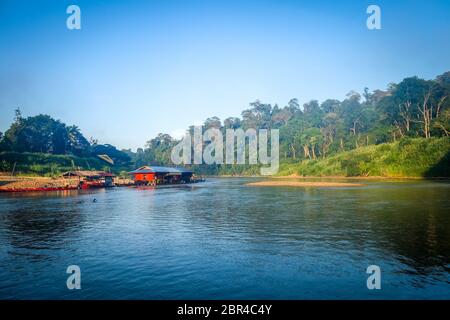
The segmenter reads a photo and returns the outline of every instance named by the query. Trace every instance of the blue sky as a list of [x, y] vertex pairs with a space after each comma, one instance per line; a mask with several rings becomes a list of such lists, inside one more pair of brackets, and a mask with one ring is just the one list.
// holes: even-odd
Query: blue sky
[[[69, 124], [77, 124], [87, 137], [93, 136], [103, 143], [110, 143], [122, 148], [144, 147], [145, 142], [160, 132], [179, 133], [188, 126], [215, 115], [223, 119], [229, 116], [237, 116], [255, 99], [283, 106], [294, 96], [303, 103], [311, 99], [342, 98], [351, 90], [362, 91], [364, 87], [384, 89], [388, 84], [413, 75], [429, 79], [450, 69], [450, 1], [244, 1], [190, 1], [92, 1], [42, 1], [0, 0], [0, 131], [6, 131], [13, 118], [15, 108], [20, 107], [25, 116], [46, 113]], [[382, 15], [382, 30], [366, 29], [366, 7], [371, 4], [380, 5]], [[81, 7], [81, 30], [67, 30], [66, 25], [66, 7], [75, 3]]]

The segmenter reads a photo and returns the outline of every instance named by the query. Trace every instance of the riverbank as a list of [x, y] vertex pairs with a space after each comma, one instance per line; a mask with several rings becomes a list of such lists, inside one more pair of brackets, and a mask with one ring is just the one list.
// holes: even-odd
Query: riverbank
[[335, 180], [353, 180], [357, 181], [378, 180], [450, 180], [450, 177], [428, 177], [406, 176], [304, 176], [296, 174], [290, 174], [292, 175], [280, 176], [271, 176], [267, 178], [274, 179], [294, 179], [299, 180], [300, 179], [307, 180], [314, 179]]
[[0, 191], [22, 190], [26, 190], [28, 189], [32, 190], [41, 189], [67, 188], [68, 189], [77, 187], [79, 182], [78, 179], [65, 179], [61, 178], [41, 177], [33, 177], [29, 176], [25, 177], [5, 176], [0, 176]]
[[446, 176], [438, 177], [416, 176], [352, 176], [330, 175], [300, 175], [293, 173], [295, 174], [285, 175], [262, 176], [260, 175], [210, 175], [206, 177], [211, 178], [237, 178], [235, 179], [244, 178], [262, 178], [280, 180], [341, 180], [367, 181], [368, 180], [372, 181], [375, 180], [389, 180], [393, 181], [398, 180], [416, 180], [414, 181], [423, 180], [450, 180], [450, 177], [444, 177]]
[[[450, 179], [450, 137], [433, 137], [428, 139], [422, 138], [404, 138], [395, 142], [364, 146], [349, 150], [339, 152], [325, 156], [317, 154], [315, 159], [303, 158], [298, 159], [286, 158], [280, 159], [279, 169], [275, 177], [313, 178], [378, 179]], [[215, 172], [208, 175], [223, 177], [250, 177], [259, 176], [261, 164], [251, 166], [246, 164], [242, 166], [223, 165]]]
[[396, 142], [362, 147], [353, 150], [341, 152], [330, 157], [304, 160], [296, 162], [282, 162], [277, 176], [317, 177], [362, 178], [388, 179], [397, 178], [417, 179], [443, 177], [450, 178], [450, 137], [423, 139], [425, 138], [406, 138]]
[[267, 181], [262, 181], [247, 183], [246, 186], [256, 186], [271, 187], [275, 186], [282, 187], [354, 187], [365, 186], [365, 184], [359, 183], [337, 182], [313, 181], [308, 181], [310, 182], [305, 181], [299, 182], [301, 181], [278, 181], [271, 180]]
[[[65, 188], [69, 189], [73, 189], [79, 186], [79, 178], [59, 178], [32, 176], [12, 176], [0, 175], [0, 191], [23, 190], [52, 189], [56, 188], [61, 189]], [[130, 179], [122, 178], [115, 178], [114, 181], [116, 186], [127, 186], [134, 185], [134, 181]]]

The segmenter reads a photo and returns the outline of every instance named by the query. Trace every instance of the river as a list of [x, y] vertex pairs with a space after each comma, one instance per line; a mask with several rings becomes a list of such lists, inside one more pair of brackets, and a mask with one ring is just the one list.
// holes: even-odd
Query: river
[[[103, 190], [21, 194], [0, 194], [0, 299], [419, 299], [450, 299], [450, 183], [435, 181], [366, 181], [366, 186], [339, 188], [255, 187], [244, 185], [253, 178], [211, 178], [206, 182], [189, 186], [155, 189], [116, 188]], [[68, 265], [78, 265], [81, 270], [81, 290], [69, 290], [66, 285]], [[381, 290], [369, 290], [366, 285], [368, 265], [378, 265], [381, 271]]]

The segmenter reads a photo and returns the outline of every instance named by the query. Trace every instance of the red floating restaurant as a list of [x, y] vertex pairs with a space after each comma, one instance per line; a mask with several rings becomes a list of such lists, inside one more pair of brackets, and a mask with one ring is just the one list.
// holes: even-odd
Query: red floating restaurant
[[166, 167], [158, 166], [143, 166], [129, 173], [133, 178], [135, 184], [140, 185], [146, 185], [169, 184], [184, 183], [188, 183], [192, 182], [193, 173], [194, 172], [183, 168]]

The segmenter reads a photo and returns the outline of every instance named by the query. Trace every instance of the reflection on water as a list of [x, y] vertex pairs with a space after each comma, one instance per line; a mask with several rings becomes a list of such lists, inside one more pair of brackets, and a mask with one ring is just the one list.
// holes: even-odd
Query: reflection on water
[[[0, 298], [121, 298], [287, 298], [385, 298], [389, 299], [408, 298], [450, 298], [450, 184], [446, 182], [369, 181], [366, 186], [354, 188], [329, 188], [251, 187], [244, 185], [250, 179], [212, 179], [205, 184], [163, 189], [145, 189], [121, 188], [91, 192], [73, 191], [62, 193], [0, 195]], [[80, 265], [82, 272], [82, 291], [69, 291], [65, 286], [65, 268], [71, 264]], [[372, 264], [380, 265], [382, 272], [382, 291], [369, 291], [366, 287], [366, 267]]]

